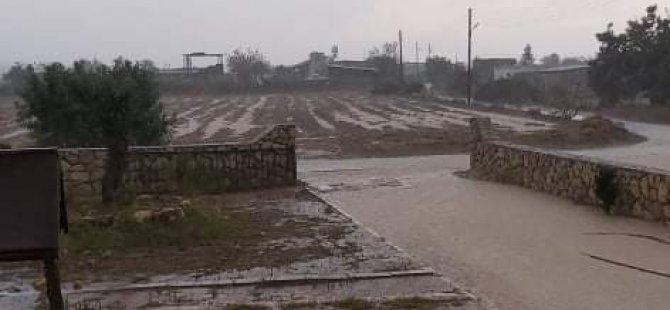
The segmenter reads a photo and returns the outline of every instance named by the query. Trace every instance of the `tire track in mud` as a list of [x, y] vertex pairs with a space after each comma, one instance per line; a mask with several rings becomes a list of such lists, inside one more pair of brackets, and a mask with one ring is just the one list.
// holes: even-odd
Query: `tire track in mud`
[[420, 128], [443, 129], [453, 125], [462, 126], [467, 126], [469, 123], [460, 118], [449, 115], [445, 115], [445, 112], [427, 109], [411, 103], [392, 98], [387, 106], [390, 109], [394, 111], [394, 115], [401, 121], [414, 128]]
[[205, 118], [208, 114], [213, 112], [213, 110], [221, 108], [219, 105], [220, 99], [216, 99], [208, 98], [206, 104], [204, 100], [196, 100], [196, 106], [193, 106], [176, 114], [177, 122], [174, 129], [175, 133], [174, 137], [178, 139], [191, 134], [197, 131], [203, 126], [202, 122], [198, 119]]
[[219, 115], [208, 123], [203, 135], [204, 140], [219, 139], [230, 139], [234, 140], [239, 139], [255, 127], [252, 123], [255, 111], [262, 108], [266, 104], [267, 96], [251, 96], [238, 99], [233, 106], [232, 104], [230, 109]]
[[292, 115], [296, 124], [297, 124], [300, 135], [307, 137], [315, 137], [332, 134], [332, 130], [326, 126], [324, 127], [321, 121], [329, 122], [318, 111], [318, 106], [320, 106], [320, 98], [311, 96], [302, 95], [294, 98], [294, 111], [292, 111]]
[[[552, 124], [531, 119], [488, 112], [484, 112], [449, 106], [435, 102], [430, 101], [406, 99], [393, 99], [397, 106], [401, 108], [414, 110], [420, 113], [428, 113], [432, 115], [438, 115], [448, 122], [457, 125], [468, 126], [470, 117], [489, 117], [496, 126], [503, 130], [508, 130], [518, 132], [531, 132], [550, 128]], [[537, 125], [541, 123], [542, 127]]]
[[[332, 115], [336, 128], [335, 137], [330, 144], [336, 144], [339, 148], [338, 154], [348, 156], [386, 156], [391, 154], [395, 156], [425, 154], [438, 154], [462, 152], [469, 141], [469, 130], [463, 126], [442, 126], [438, 129], [430, 128], [423, 126], [407, 126], [402, 129], [393, 128], [385, 125], [405, 116], [404, 112], [398, 115], [398, 111], [388, 107], [390, 101], [381, 102], [380, 97], [358, 97], [342, 96], [336, 93], [324, 96], [319, 107]], [[385, 122], [372, 124], [364, 122], [370, 114], [374, 115]], [[342, 119], [341, 114], [348, 118]], [[362, 115], [363, 119], [356, 119]]]
[[341, 148], [337, 138], [335, 135], [342, 134], [342, 131], [338, 130], [332, 121], [332, 117], [328, 114], [328, 110], [324, 109], [325, 104], [323, 96], [307, 94], [309, 95], [302, 94], [294, 98], [295, 104], [295, 108], [292, 114], [295, 118], [295, 122], [298, 126], [298, 137], [297, 141], [298, 149], [298, 155], [303, 157], [324, 156], [332, 156], [340, 153]]
[[334, 118], [336, 121], [348, 123], [362, 128], [368, 130], [380, 130], [389, 129], [410, 130], [407, 126], [390, 118], [386, 117], [382, 114], [369, 108], [366, 108], [364, 104], [359, 104], [356, 107], [354, 102], [362, 102], [330, 96], [329, 99], [342, 107], [342, 111], [336, 112], [334, 114]]
[[508, 115], [497, 113], [480, 111], [446, 105], [438, 102], [430, 101], [421, 101], [421, 103], [434, 109], [438, 109], [453, 115], [461, 115], [465, 116], [464, 120], [474, 117], [490, 117], [493, 123], [502, 129], [506, 129], [519, 132], [529, 132], [543, 130], [551, 128], [554, 125], [548, 122], [540, 121], [534, 119]]
[[177, 141], [181, 141], [192, 136], [201, 129], [204, 125], [202, 121], [208, 110], [206, 104], [200, 104], [200, 105], [192, 107], [176, 115], [177, 119], [175, 130], [175, 137]]
[[294, 97], [289, 95], [271, 95], [267, 97], [266, 102], [262, 109], [256, 109], [253, 114], [253, 119], [252, 124], [256, 127], [246, 134], [246, 136], [254, 136], [270, 126], [278, 124], [292, 123], [293, 118], [290, 113], [290, 109], [294, 106]]
[[[214, 136], [225, 135], [229, 134], [229, 131], [225, 128], [216, 128], [219, 124], [224, 122], [234, 114], [238, 112], [242, 107], [243, 102], [248, 99], [242, 97], [227, 97], [214, 99], [196, 115], [192, 117], [201, 124], [197, 130], [179, 139], [180, 142], [193, 143], [214, 142]], [[207, 134], [211, 134], [210, 138], [206, 138]]]
[[[441, 103], [402, 97], [376, 96], [361, 92], [323, 92], [319, 93], [275, 94], [265, 96], [249, 95], [197, 98], [175, 102], [171, 105], [179, 117], [176, 141], [183, 143], [208, 143], [246, 140], [268, 126], [281, 123], [294, 123], [298, 131], [298, 138], [301, 151], [322, 152], [326, 155], [341, 154], [419, 154], [447, 153], [462, 149], [468, 142], [468, 132], [469, 118], [483, 114], [478, 111], [456, 108]], [[509, 118], [494, 115], [493, 121], [498, 125], [500, 119], [504, 122]]]
[[[443, 114], [444, 111], [423, 107], [416, 103], [401, 101], [395, 98], [381, 98], [377, 97], [372, 101], [372, 105], [378, 107], [389, 114], [391, 118], [406, 125], [408, 127], [416, 130], [427, 129], [445, 129], [455, 125], [462, 126], [467, 125], [458, 118], [448, 117], [446, 120]], [[441, 116], [442, 118], [436, 116]]]
[[319, 102], [313, 98], [309, 97], [303, 97], [308, 111], [311, 116], [320, 127], [326, 129], [330, 131], [335, 131], [335, 125], [330, 121], [318, 114], [317, 111], [318, 106], [313, 103]]
[[372, 103], [375, 102], [370, 98], [359, 97], [343, 101], [347, 107], [353, 111], [355, 115], [359, 116], [359, 118], [365, 121], [365, 119], [376, 120], [387, 123], [381, 128], [387, 128], [399, 130], [412, 130], [411, 126], [399, 119], [396, 114], [384, 109], [380, 109]]

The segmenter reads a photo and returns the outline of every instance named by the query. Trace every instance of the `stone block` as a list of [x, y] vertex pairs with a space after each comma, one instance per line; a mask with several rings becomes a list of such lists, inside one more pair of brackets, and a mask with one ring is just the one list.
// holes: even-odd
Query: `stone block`
[[668, 201], [668, 187], [667, 183], [663, 180], [662, 179], [659, 183], [657, 191], [657, 201], [661, 203], [667, 203]]

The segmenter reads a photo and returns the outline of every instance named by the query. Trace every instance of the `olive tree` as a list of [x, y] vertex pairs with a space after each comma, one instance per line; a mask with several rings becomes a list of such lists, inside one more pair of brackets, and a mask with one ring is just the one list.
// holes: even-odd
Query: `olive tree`
[[133, 62], [119, 58], [110, 66], [94, 61], [77, 61], [70, 68], [58, 63], [49, 64], [38, 72], [31, 66], [26, 67], [25, 80], [18, 92], [23, 100], [17, 103], [19, 120], [23, 126], [29, 129], [41, 145], [64, 147], [106, 147], [108, 151], [108, 158], [103, 179], [102, 200], [106, 204], [117, 202], [123, 195], [123, 178], [127, 163], [126, 157], [130, 145], [152, 145], [164, 143], [169, 138], [171, 119], [167, 117], [159, 100], [159, 93], [155, 77], [155, 70], [151, 62]]

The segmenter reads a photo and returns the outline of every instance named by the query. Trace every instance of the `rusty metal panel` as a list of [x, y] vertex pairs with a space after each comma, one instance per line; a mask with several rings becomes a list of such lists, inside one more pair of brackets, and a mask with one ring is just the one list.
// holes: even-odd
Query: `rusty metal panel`
[[0, 150], [0, 255], [16, 252], [46, 250], [56, 250], [58, 246], [60, 193], [58, 155], [56, 149], [30, 149], [26, 150]]

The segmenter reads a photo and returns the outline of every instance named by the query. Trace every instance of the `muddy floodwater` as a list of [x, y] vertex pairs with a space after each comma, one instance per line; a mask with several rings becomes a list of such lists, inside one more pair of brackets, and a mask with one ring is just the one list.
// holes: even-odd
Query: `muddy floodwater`
[[640, 135], [646, 137], [647, 141], [639, 144], [628, 146], [597, 149], [589, 150], [573, 151], [573, 153], [625, 163], [650, 167], [670, 171], [670, 126], [627, 121], [617, 121], [630, 131]]
[[[522, 188], [459, 178], [453, 173], [468, 168], [468, 156], [446, 156], [336, 160], [312, 160], [300, 162], [300, 174], [311, 187], [365, 225], [378, 232], [392, 242], [425, 260], [438, 271], [486, 299], [491, 309], [530, 310], [596, 309], [626, 310], [633, 309], [666, 309], [670, 303], [668, 287], [670, 279], [661, 275], [670, 273], [670, 230], [662, 225], [633, 219], [608, 216], [591, 207], [576, 205], [568, 201]], [[658, 272], [654, 274], [610, 263], [617, 262]]]

